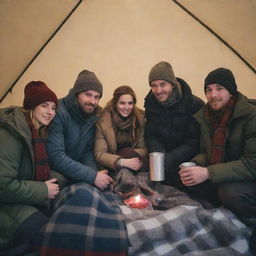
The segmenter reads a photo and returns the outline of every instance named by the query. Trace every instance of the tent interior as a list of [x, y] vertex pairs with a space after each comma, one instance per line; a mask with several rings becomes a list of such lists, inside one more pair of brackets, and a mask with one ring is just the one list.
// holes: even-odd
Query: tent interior
[[33, 80], [42, 80], [56, 93], [59, 98], [64, 97], [72, 86], [79, 72], [84, 69], [92, 70], [98, 77], [104, 86], [104, 93], [100, 103], [103, 107], [111, 97], [115, 88], [121, 85], [130, 85], [137, 94], [138, 106], [143, 108], [144, 98], [149, 91], [148, 74], [152, 66], [161, 61], [169, 61], [173, 67], [176, 76], [184, 79], [191, 87], [194, 94], [205, 100], [203, 88], [203, 82], [207, 74], [212, 70], [219, 67], [230, 68], [235, 75], [239, 91], [251, 98], [256, 98], [256, 0], [121, 0], [36, 0], [0, 0], [0, 32], [1, 36], [0, 59], [0, 75], [1, 79], [0, 96], [0, 107], [5, 107], [11, 105], [22, 105], [24, 85]]

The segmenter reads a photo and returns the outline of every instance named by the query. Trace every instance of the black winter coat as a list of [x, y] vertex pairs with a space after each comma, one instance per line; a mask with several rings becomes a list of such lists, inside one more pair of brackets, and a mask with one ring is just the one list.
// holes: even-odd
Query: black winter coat
[[197, 154], [198, 154], [200, 145], [200, 131], [199, 126], [193, 116], [198, 111], [201, 109], [204, 103], [201, 99], [193, 95], [189, 85], [183, 80], [177, 77], [177, 79], [181, 85], [183, 94], [181, 100], [173, 106], [168, 108], [161, 105], [159, 103], [151, 91], [149, 93], [146, 97], [144, 106], [145, 110], [146, 123], [145, 130], [145, 141], [149, 152], [165, 152], [165, 167], [167, 173], [172, 171], [177, 172], [178, 166], [183, 162], [188, 161]]

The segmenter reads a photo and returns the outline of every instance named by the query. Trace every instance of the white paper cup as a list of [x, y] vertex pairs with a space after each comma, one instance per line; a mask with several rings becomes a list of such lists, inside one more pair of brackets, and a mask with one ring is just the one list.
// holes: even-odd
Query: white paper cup
[[189, 167], [196, 166], [196, 163], [192, 162], [185, 162], [181, 164], [180, 163], [180, 168], [184, 168]]

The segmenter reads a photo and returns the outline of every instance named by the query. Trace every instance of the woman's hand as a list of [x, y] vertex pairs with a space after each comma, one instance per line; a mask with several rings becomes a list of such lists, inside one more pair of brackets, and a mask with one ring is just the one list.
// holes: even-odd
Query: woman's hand
[[126, 167], [132, 170], [135, 170], [136, 171], [140, 169], [142, 165], [142, 162], [138, 159], [140, 158], [132, 158], [128, 159], [122, 159], [122, 167]]
[[57, 180], [56, 178], [53, 178], [44, 182], [47, 186], [48, 190], [48, 197], [49, 199], [53, 199], [58, 195], [59, 191], [59, 186], [60, 185], [56, 184]]

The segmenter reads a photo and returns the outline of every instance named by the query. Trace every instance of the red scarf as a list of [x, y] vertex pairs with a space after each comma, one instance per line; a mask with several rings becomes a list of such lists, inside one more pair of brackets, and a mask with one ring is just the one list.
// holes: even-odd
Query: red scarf
[[32, 144], [34, 155], [35, 172], [35, 176], [34, 179], [38, 181], [44, 181], [49, 179], [50, 175], [50, 169], [48, 163], [48, 156], [47, 156], [45, 144], [46, 140], [44, 137], [39, 135], [39, 132], [35, 127], [29, 115], [29, 113], [25, 113], [25, 116], [30, 128], [31, 133], [32, 137]]
[[205, 117], [212, 127], [213, 129], [213, 133], [211, 139], [211, 152], [209, 162], [211, 165], [223, 162], [224, 160], [224, 153], [225, 143], [227, 132], [227, 126], [233, 112], [234, 107], [236, 99], [236, 97], [232, 96], [227, 103], [226, 107], [221, 111], [213, 111], [208, 102], [205, 108]]

